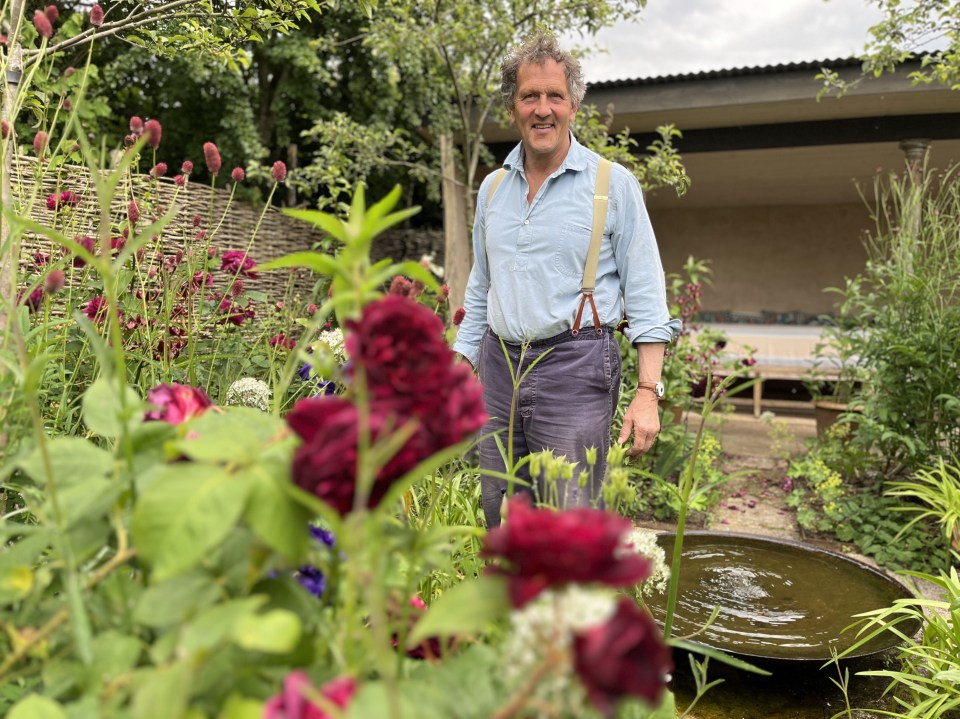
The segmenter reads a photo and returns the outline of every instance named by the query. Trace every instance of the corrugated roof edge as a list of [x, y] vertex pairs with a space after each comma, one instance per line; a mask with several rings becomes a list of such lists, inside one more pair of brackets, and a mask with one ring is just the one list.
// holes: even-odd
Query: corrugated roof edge
[[743, 67], [645, 78], [610, 80], [587, 84], [590, 89], [598, 89], [672, 83], [732, 77], [775, 74], [800, 71], [816, 71], [825, 66], [835, 69], [850, 67], [859, 67], [862, 61], [857, 58], [837, 58], [831, 59], [786, 63], [774, 65]]

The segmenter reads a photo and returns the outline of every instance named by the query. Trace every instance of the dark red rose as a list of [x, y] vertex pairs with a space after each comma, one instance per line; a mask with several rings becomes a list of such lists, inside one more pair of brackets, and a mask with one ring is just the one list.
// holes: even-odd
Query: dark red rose
[[489, 558], [499, 558], [506, 561], [490, 571], [508, 577], [509, 595], [514, 606], [520, 608], [547, 588], [572, 582], [583, 583], [597, 582], [612, 587], [632, 587], [650, 575], [650, 560], [634, 552], [623, 552], [623, 538], [632, 528], [631, 521], [610, 512], [586, 507], [563, 511], [531, 508], [526, 495], [516, 495], [508, 501], [508, 521], [487, 534], [482, 555]]
[[453, 353], [443, 338], [443, 323], [435, 314], [423, 306], [397, 295], [389, 295], [366, 306], [359, 321], [346, 322], [347, 335], [344, 343], [348, 353], [353, 361], [365, 369], [368, 385], [375, 397], [392, 397], [430, 391], [426, 383], [445, 380], [446, 370], [453, 365]]
[[245, 252], [236, 250], [232, 250], [224, 252], [221, 258], [221, 271], [225, 271], [232, 275], [241, 275], [251, 279], [255, 279], [259, 276], [251, 270], [256, 264], [252, 259], [247, 256]]
[[601, 711], [611, 715], [616, 703], [625, 696], [640, 697], [654, 705], [660, 700], [668, 675], [673, 669], [670, 650], [664, 643], [658, 629], [650, 615], [637, 607], [633, 600], [625, 597], [620, 600], [615, 615], [605, 624], [593, 627], [574, 637], [574, 666], [592, 704]]
[[175, 383], [158, 385], [148, 392], [148, 402], [158, 408], [145, 412], [145, 419], [163, 421], [173, 424], [179, 424], [202, 414], [211, 406], [212, 402], [206, 394], [203, 389]]
[[[286, 416], [287, 423], [305, 441], [295, 452], [292, 469], [293, 479], [298, 486], [312, 493], [344, 516], [354, 508], [358, 446], [358, 409], [349, 401], [336, 395], [301, 399]], [[411, 469], [429, 454], [413, 437], [380, 470], [375, 480], [368, 503], [369, 508], [376, 507], [384, 497], [392, 482]], [[370, 406], [370, 431], [372, 442], [383, 438], [385, 427], [397, 428], [402, 423], [393, 409], [384, 403], [375, 403]]]

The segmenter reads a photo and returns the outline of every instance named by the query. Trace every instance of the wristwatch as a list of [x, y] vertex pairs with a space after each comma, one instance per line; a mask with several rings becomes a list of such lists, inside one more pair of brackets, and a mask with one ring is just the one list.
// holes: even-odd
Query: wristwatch
[[664, 398], [665, 390], [663, 383], [658, 381], [654, 383], [642, 382], [638, 382], [638, 391], [641, 389], [645, 389], [653, 392], [658, 399]]

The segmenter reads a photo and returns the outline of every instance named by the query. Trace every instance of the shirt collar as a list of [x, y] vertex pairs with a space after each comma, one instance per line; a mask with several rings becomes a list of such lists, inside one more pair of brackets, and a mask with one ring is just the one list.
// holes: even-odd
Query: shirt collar
[[[571, 130], [570, 135], [571, 144], [566, 156], [560, 167], [552, 174], [559, 175], [567, 170], [582, 171], [587, 170], [589, 151], [578, 142]], [[522, 141], [511, 151], [502, 166], [508, 170], [516, 169], [522, 172], [524, 155]]]

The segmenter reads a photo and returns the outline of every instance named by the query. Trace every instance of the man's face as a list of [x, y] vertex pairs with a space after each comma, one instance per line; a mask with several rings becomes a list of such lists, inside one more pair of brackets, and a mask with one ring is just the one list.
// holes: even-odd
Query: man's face
[[523, 145], [527, 154], [542, 161], [551, 159], [562, 160], [569, 146], [569, 129], [578, 109], [573, 104], [568, 88], [563, 65], [549, 58], [543, 64], [525, 63], [518, 70], [516, 100], [510, 111], [511, 120], [520, 132]]

